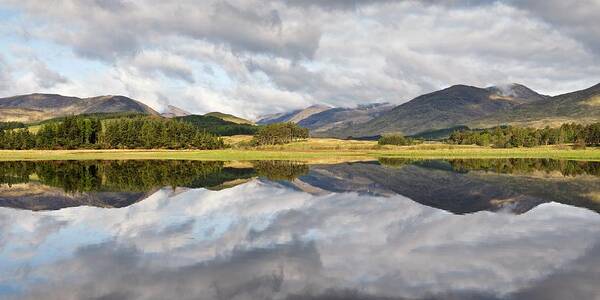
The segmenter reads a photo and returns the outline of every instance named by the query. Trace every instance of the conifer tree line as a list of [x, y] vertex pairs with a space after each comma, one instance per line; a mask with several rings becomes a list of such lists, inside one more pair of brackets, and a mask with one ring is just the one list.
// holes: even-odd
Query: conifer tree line
[[3, 130], [7, 130], [19, 128], [24, 128], [27, 126], [23, 123], [19, 122], [0, 122], [0, 131]]
[[223, 140], [209, 133], [190, 124], [171, 120], [147, 118], [137, 118], [133, 119], [129, 119], [109, 120], [105, 123], [105, 127], [100, 142], [108, 148], [133, 148], [154, 149], [158, 148], [177, 149], [216, 149], [223, 148], [224, 144]]
[[453, 132], [447, 142], [455, 144], [470, 145], [474, 144], [482, 146], [492, 146], [498, 148], [525, 147], [532, 147], [544, 145], [571, 144], [582, 146], [596, 146], [600, 145], [600, 123], [595, 123], [587, 125], [583, 125], [572, 123], [567, 123], [555, 128], [546, 127], [541, 129], [507, 126], [488, 129], [476, 130], [463, 130]]
[[276, 123], [263, 126], [259, 128], [257, 133], [254, 136], [252, 143], [256, 145], [269, 145], [284, 144], [292, 142], [297, 140], [309, 138], [309, 129], [301, 127], [294, 123], [289, 122], [287, 123]]
[[122, 118], [106, 120], [102, 122], [100, 118], [89, 118], [71, 116], [65, 118], [60, 122], [56, 122], [43, 124], [37, 133], [30, 132], [27, 128], [21, 129], [0, 130], [0, 149], [14, 149], [18, 150], [33, 149], [78, 149], [82, 148], [95, 149], [156, 149], [160, 148], [169, 149], [216, 149], [225, 147], [223, 140], [192, 125], [187, 123], [164, 119], [146, 117]]

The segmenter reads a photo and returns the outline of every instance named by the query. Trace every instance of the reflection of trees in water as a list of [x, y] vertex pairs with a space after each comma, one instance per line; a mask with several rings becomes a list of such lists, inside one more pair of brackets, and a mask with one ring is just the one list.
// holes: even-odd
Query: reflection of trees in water
[[292, 180], [300, 176], [305, 175], [309, 172], [309, 167], [305, 164], [300, 162], [290, 161], [256, 161], [252, 163], [257, 172], [258, 176], [267, 178], [267, 179], [275, 181], [282, 180]]
[[9, 185], [29, 182], [29, 178], [32, 173], [35, 173], [35, 167], [34, 162], [19, 161], [15, 162], [0, 162], [0, 184], [7, 184]]
[[475, 170], [489, 171], [497, 173], [504, 173], [508, 174], [521, 173], [531, 173], [540, 171], [547, 172], [560, 172], [563, 176], [590, 175], [600, 176], [600, 162], [564, 160], [542, 159], [471, 159], [467, 160], [450, 160], [453, 170], [465, 172]]
[[[564, 160], [521, 158], [512, 158], [508, 159], [464, 159], [438, 160], [438, 162], [447, 162], [453, 171], [459, 172], [480, 171], [508, 174], [528, 174], [536, 172], [560, 172], [563, 176], [589, 175], [600, 176], [600, 162]], [[402, 158], [380, 158], [379, 163], [385, 166], [396, 167], [402, 167], [410, 164], [425, 165], [433, 161], [408, 159]]]
[[388, 167], [401, 167], [414, 163], [415, 161], [414, 159], [398, 158], [381, 157], [378, 160], [381, 165]]
[[185, 161], [54, 161], [30, 162], [0, 162], [0, 183], [6, 183], [11, 184], [28, 182], [32, 179], [36, 179], [44, 185], [59, 187], [68, 192], [113, 191], [129, 191], [133, 192], [149, 190], [166, 186], [179, 187], [177, 186], [193, 187], [194, 183], [209, 177], [214, 181], [218, 181], [223, 169], [223, 162]]
[[244, 179], [260, 176], [273, 180], [290, 180], [308, 172], [308, 166], [294, 162], [278, 161], [269, 161], [253, 162], [254, 168], [230, 168], [224, 166], [224, 162], [210, 161], [141, 160], [137, 161], [129, 160], [121, 161], [38, 161], [0, 162], [0, 184], [11, 184], [25, 183], [35, 180], [45, 185], [61, 188], [68, 192], [117, 191], [124, 192], [143, 192], [167, 186], [196, 188], [217, 186], [229, 181]]

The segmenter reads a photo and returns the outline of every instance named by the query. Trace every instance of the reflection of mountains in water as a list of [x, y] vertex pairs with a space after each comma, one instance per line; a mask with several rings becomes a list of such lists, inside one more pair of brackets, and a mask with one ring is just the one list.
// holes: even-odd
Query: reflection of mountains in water
[[315, 195], [333, 192], [352, 192], [383, 196], [402, 195], [422, 204], [459, 214], [470, 213], [484, 210], [523, 213], [542, 203], [557, 202], [569, 205], [583, 207], [600, 212], [600, 162], [564, 161], [541, 159], [445, 160], [412, 161], [403, 159], [382, 159], [378, 162], [368, 162], [310, 166], [296, 162], [282, 161], [262, 161], [233, 165], [222, 162], [190, 161], [78, 161], [0, 162], [0, 206], [34, 210], [50, 210], [83, 205], [101, 207], [125, 207], [142, 200], [162, 188], [171, 187], [176, 192], [186, 188], [227, 189], [260, 177], [270, 184], [303, 191]]
[[600, 162], [562, 161], [543, 159], [449, 160], [412, 161], [403, 159], [382, 159], [379, 163], [361, 163], [313, 166], [309, 174], [300, 178], [307, 185], [334, 192], [354, 192], [385, 196], [400, 194], [422, 204], [458, 214], [471, 213], [484, 210], [491, 211], [509, 211], [515, 213], [524, 213], [542, 203], [555, 202], [587, 208], [600, 213]]

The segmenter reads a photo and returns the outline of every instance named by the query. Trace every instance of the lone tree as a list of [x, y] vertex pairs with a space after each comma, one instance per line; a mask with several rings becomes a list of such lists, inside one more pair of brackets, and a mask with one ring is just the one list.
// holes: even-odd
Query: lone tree
[[289, 143], [293, 141], [301, 139], [305, 139], [309, 137], [309, 133], [308, 129], [301, 127], [296, 124], [292, 123], [275, 123], [261, 127], [255, 135], [253, 140], [255, 144], [260, 145], [267, 145], [284, 144]]

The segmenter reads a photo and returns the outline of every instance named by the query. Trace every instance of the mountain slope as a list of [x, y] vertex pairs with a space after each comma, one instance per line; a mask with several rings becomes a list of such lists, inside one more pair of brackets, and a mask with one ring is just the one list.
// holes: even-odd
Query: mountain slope
[[9, 121], [32, 122], [70, 115], [101, 113], [130, 112], [152, 115], [158, 115], [158, 113], [148, 106], [142, 103], [130, 98], [122, 96], [103, 96], [88, 98], [69, 97], [55, 94], [31, 94], [4, 98], [0, 98], [0, 121]]
[[500, 124], [509, 124], [521, 126], [542, 127], [547, 126], [557, 126], [563, 123], [571, 122], [584, 123], [598, 122], [600, 119], [600, 84], [596, 85], [586, 89], [552, 97], [548, 97], [540, 101], [524, 104], [512, 110], [474, 120], [468, 124], [472, 127], [485, 127], [496, 126]]
[[260, 125], [273, 124], [271, 123], [289, 122], [298, 123], [303, 120], [315, 114], [331, 109], [333, 107], [322, 105], [313, 105], [301, 110], [295, 110], [290, 112], [274, 114], [264, 116], [260, 118], [256, 123]]
[[323, 135], [328, 131], [345, 127], [351, 124], [355, 125], [365, 123], [375, 118], [392, 109], [394, 106], [388, 103], [372, 103], [374, 104], [360, 105], [354, 108], [333, 108], [311, 115], [297, 123], [301, 126], [309, 129], [314, 136], [319, 136]]
[[221, 136], [244, 135], [252, 135], [256, 133], [258, 129], [258, 127], [252, 124], [241, 124], [229, 121], [210, 115], [187, 115], [189, 116], [176, 117], [173, 119], [189, 123], [197, 127], [213, 134]]
[[245, 119], [229, 114], [218, 112], [211, 112], [204, 115], [205, 116], [210, 116], [218, 118], [222, 120], [238, 124], [246, 124], [251, 125], [255, 124], [252, 121]]
[[522, 85], [513, 84], [509, 86], [499, 87], [481, 88], [463, 85], [456, 85], [442, 90], [419, 96], [408, 102], [398, 106], [376, 118], [358, 126], [350, 125], [342, 129], [327, 131], [325, 135], [341, 137], [353, 136], [357, 137], [364, 136], [371, 136], [380, 134], [398, 132], [408, 135], [416, 134], [425, 131], [441, 129], [465, 124], [489, 115], [509, 110], [524, 104], [545, 101], [546, 96], [540, 95]]

